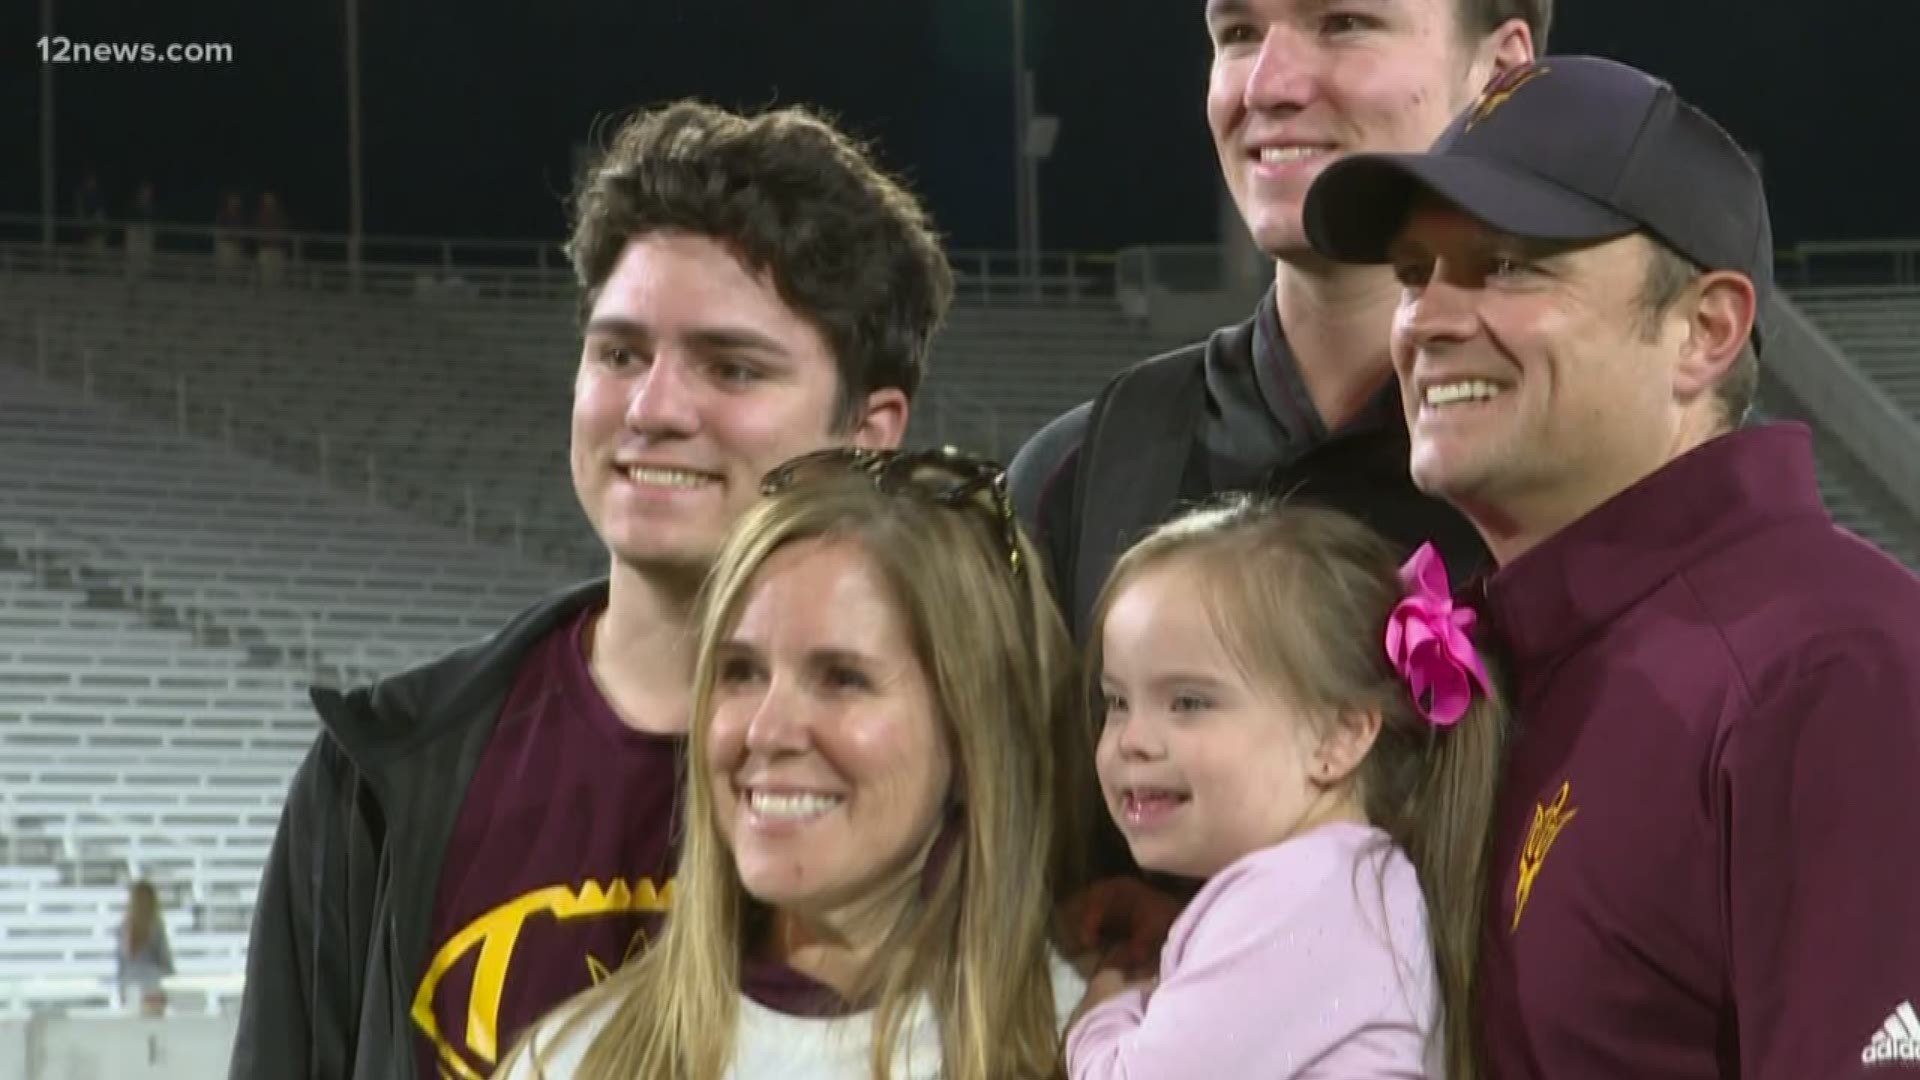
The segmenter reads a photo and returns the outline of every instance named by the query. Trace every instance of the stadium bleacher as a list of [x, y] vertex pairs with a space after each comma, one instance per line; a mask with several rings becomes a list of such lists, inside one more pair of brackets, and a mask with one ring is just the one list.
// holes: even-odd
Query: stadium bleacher
[[1832, 339], [1864, 373], [1910, 416], [1920, 423], [1920, 287], [1897, 287], [1803, 290], [1795, 295], [1799, 308]]
[[305, 687], [394, 671], [482, 635], [567, 574], [377, 506], [342, 497], [310, 478], [184, 436], [12, 365], [0, 364], [0, 673], [0, 882], [0, 1015], [56, 1003], [71, 1011], [107, 1008], [114, 934], [130, 875], [153, 879], [171, 920], [180, 991], [225, 1008], [237, 992], [253, 898], [289, 778], [316, 731]]
[[[193, 281], [127, 282], [103, 275], [71, 278], [31, 274], [21, 301], [32, 313], [12, 326], [14, 349], [45, 349], [48, 374], [146, 416], [173, 420], [183, 430], [211, 434], [345, 491], [372, 492], [374, 499], [456, 527], [471, 513], [484, 536], [510, 542], [518, 526], [520, 544], [563, 565], [592, 566], [600, 556], [564, 479], [573, 358], [562, 303], [500, 301], [448, 305], [437, 300], [268, 290]], [[505, 506], [497, 519], [482, 511]]]
[[1763, 376], [1762, 387], [1756, 410], [1758, 419], [1798, 420], [1809, 424], [1813, 433], [1813, 451], [1823, 500], [1837, 524], [1877, 545], [1908, 566], [1920, 572], [1920, 525], [1899, 501], [1889, 496], [1880, 481], [1861, 465], [1825, 426], [1812, 419], [1803, 407], [1773, 380]]
[[568, 577], [566, 573], [329, 492], [308, 478], [211, 447], [38, 380], [20, 368], [0, 368], [0, 541], [17, 559], [192, 627], [224, 628], [226, 639], [259, 659], [299, 659], [359, 676], [394, 670], [493, 629], [501, 618]]

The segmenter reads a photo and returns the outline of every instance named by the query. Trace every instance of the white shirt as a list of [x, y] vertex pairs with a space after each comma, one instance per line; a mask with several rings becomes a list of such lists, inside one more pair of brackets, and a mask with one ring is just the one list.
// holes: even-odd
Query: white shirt
[[[778, 1012], [742, 996], [733, 1063], [725, 1074], [726, 1080], [865, 1080], [869, 1075], [869, 1057], [874, 1036], [872, 1011], [828, 1019], [801, 1017]], [[574, 1075], [589, 1046], [605, 1026], [614, 1006], [603, 1006], [574, 1029], [564, 1043], [552, 1044], [552, 1037], [566, 1013], [550, 1015], [536, 1027], [533, 1042], [542, 1060], [537, 1072], [529, 1055], [523, 1055], [498, 1080], [563, 1080]], [[903, 1023], [891, 1066], [891, 1080], [939, 1080], [942, 1062], [938, 1028], [930, 1000], [923, 996]], [[1066, 961], [1050, 951], [1050, 969], [1056, 1013], [1056, 1030], [1061, 1030], [1084, 995], [1086, 983]]]

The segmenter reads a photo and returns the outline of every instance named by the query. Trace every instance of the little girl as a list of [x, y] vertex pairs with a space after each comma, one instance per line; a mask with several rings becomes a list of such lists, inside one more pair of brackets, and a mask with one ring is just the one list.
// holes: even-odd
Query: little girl
[[1114, 1077], [1355, 1078], [1471, 1077], [1473, 973], [1485, 876], [1486, 845], [1504, 724], [1486, 668], [1466, 635], [1474, 616], [1450, 603], [1445, 567], [1429, 544], [1402, 567], [1388, 542], [1340, 513], [1242, 502], [1190, 514], [1157, 530], [1121, 558], [1096, 609], [1090, 673], [1099, 677], [1105, 713], [1096, 759], [1104, 801], [1142, 868], [1206, 880], [1169, 932], [1156, 979], [1132, 984], [1110, 969], [1096, 975], [1067, 1045], [1073, 1080]]

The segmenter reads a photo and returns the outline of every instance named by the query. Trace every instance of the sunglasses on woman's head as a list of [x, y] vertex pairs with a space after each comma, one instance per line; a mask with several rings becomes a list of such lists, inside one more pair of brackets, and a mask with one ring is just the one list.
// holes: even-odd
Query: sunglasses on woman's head
[[[1025, 571], [1017, 540], [1016, 521], [1003, 468], [995, 462], [948, 447], [911, 451], [839, 447], [814, 452], [791, 459], [767, 473], [761, 484], [761, 494], [774, 495], [795, 485], [838, 475], [863, 474], [871, 479], [877, 489], [888, 495], [912, 494], [952, 509], [976, 508], [992, 513], [1001, 536], [1009, 566], [1018, 581]], [[990, 503], [983, 505], [979, 496], [986, 493]]]

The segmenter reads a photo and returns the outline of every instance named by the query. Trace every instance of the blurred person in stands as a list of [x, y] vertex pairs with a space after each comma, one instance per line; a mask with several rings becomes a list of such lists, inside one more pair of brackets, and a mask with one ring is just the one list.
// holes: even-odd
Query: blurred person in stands
[[175, 972], [164, 919], [156, 889], [150, 881], [142, 879], [130, 883], [125, 910], [116, 943], [116, 980], [123, 1006], [136, 1007], [142, 1016], [155, 1017], [164, 1014], [167, 1002], [164, 980]]
[[289, 223], [277, 195], [268, 190], [260, 195], [253, 226], [256, 239], [256, 256], [261, 284], [269, 286], [278, 285], [284, 278], [288, 249], [286, 235]]
[[240, 274], [245, 255], [246, 233], [248, 226], [242, 193], [229, 189], [224, 195], [215, 217], [213, 235], [213, 248], [216, 276], [222, 280], [232, 280]]
[[90, 251], [103, 251], [109, 242], [106, 226], [106, 203], [104, 194], [96, 172], [90, 168], [84, 174], [82, 182], [76, 190], [73, 203], [74, 218], [82, 225], [82, 238], [85, 245]]
[[[1343, 510], [1395, 541], [1406, 555], [1431, 539], [1459, 581], [1487, 562], [1479, 537], [1457, 511], [1417, 490], [1407, 474], [1408, 445], [1387, 345], [1398, 286], [1386, 268], [1340, 265], [1312, 251], [1301, 225], [1301, 206], [1312, 178], [1343, 155], [1360, 151], [1425, 149], [1490, 80], [1532, 59], [1550, 32], [1552, 0], [1208, 0], [1203, 21], [1214, 51], [1205, 112], [1226, 184], [1259, 250], [1273, 260], [1273, 282], [1247, 321], [1216, 331], [1204, 341], [1136, 364], [1111, 381], [1095, 399], [1053, 420], [1024, 446], [1009, 468], [1017, 507], [1048, 557], [1055, 588], [1077, 637], [1085, 639], [1091, 606], [1121, 552], [1180, 508], [1219, 491], [1255, 490]], [[1095, 869], [1129, 882], [1135, 866], [1117, 830], [1103, 825], [1095, 844]], [[1126, 883], [1102, 891], [1076, 924], [1100, 927], [1104, 903], [1149, 898]], [[1150, 938], [1171, 922], [1172, 908], [1151, 919], [1116, 918]], [[1124, 951], [1150, 967], [1149, 940], [1127, 941]]]
[[155, 190], [151, 181], [143, 181], [136, 190], [133, 202], [128, 212], [124, 238], [127, 260], [128, 277], [143, 278], [151, 268], [155, 247], [155, 229], [157, 218]]
[[1500, 564], [1478, 593], [1513, 678], [1516, 728], [1495, 814], [1490, 902], [1481, 940], [1481, 1041], [1491, 1077], [1771, 1080], [1911, 1075], [1920, 1058], [1913, 1003], [1920, 992], [1920, 863], [1910, 839], [1920, 808], [1920, 577], [1832, 522], [1819, 492], [1809, 430], [1797, 422], [1742, 426], [1774, 340], [1774, 251], [1763, 181], [1737, 142], [1665, 83], [1624, 65], [1591, 57], [1549, 57], [1496, 85], [1426, 154], [1356, 156], [1327, 170], [1309, 193], [1304, 218], [1315, 247], [1333, 258], [1390, 266], [1403, 285], [1392, 339], [1417, 484], [1463, 509]]
[[81, 224], [81, 236], [88, 247], [97, 250], [108, 247], [108, 232], [105, 227], [108, 216], [108, 196], [100, 188], [100, 175], [87, 168], [86, 173], [81, 179], [81, 185], [73, 189], [73, 218]]
[[693, 668], [695, 596], [731, 525], [759, 500], [762, 476], [791, 457], [828, 446], [895, 447], [902, 438], [933, 334], [951, 301], [952, 271], [922, 206], [849, 138], [802, 108], [741, 115], [686, 101], [639, 114], [621, 128], [576, 194], [570, 251], [579, 284], [583, 337], [573, 383], [570, 468], [578, 500], [609, 554], [609, 575], [541, 602], [485, 641], [418, 669], [345, 693], [314, 691], [324, 731], [295, 777], [258, 899], [232, 1077], [484, 1077], [527, 1024], [644, 951], [670, 905]]

